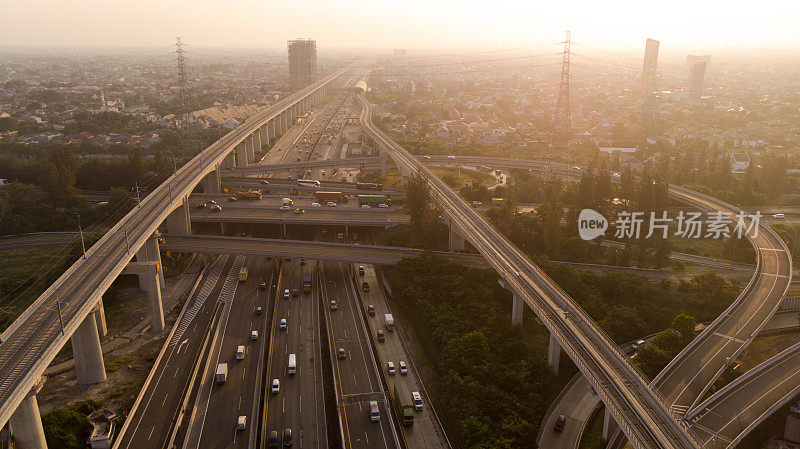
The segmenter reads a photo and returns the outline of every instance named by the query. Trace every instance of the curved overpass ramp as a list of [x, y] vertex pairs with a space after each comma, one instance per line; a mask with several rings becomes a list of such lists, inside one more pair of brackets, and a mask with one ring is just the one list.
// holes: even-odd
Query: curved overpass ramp
[[581, 308], [531, 261], [469, 206], [453, 191], [402, 148], [373, 126], [369, 116], [370, 105], [360, 96], [363, 105], [362, 118], [366, 130], [374, 140], [388, 152], [402, 172], [420, 174], [428, 179], [432, 195], [443, 208], [452, 225], [457, 227], [505, 280], [510, 289], [514, 290], [532, 308], [601, 396], [627, 436], [637, 448], [697, 448], [697, 443], [686, 428], [669, 412], [667, 403], [648, 385], [647, 381], [626, 356], [589, 318]]

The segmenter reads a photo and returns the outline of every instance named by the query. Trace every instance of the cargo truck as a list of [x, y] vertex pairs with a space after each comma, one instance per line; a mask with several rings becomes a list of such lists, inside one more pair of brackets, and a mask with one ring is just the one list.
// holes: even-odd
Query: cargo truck
[[227, 363], [219, 363], [216, 369], [215, 380], [217, 383], [221, 383], [226, 382], [227, 378], [228, 368]]
[[303, 275], [303, 293], [307, 293], [311, 292], [312, 282], [312, 274], [308, 273]]
[[262, 192], [258, 190], [247, 190], [245, 191], [240, 191], [235, 194], [235, 197], [239, 199], [258, 200], [262, 200]]
[[316, 191], [315, 196], [320, 203], [334, 202], [339, 203], [337, 202], [342, 202], [343, 194], [339, 191]]
[[397, 411], [399, 418], [404, 426], [412, 426], [414, 422], [414, 407], [408, 400], [405, 395], [398, 394], [396, 383], [393, 388], [393, 393], [395, 408]]
[[371, 194], [373, 195], [358, 195], [358, 200], [359, 206], [367, 205], [376, 207], [380, 204], [388, 204], [392, 201], [385, 195]]
[[391, 331], [394, 329], [395, 323], [392, 314], [385, 314], [385, 322], [387, 329]]

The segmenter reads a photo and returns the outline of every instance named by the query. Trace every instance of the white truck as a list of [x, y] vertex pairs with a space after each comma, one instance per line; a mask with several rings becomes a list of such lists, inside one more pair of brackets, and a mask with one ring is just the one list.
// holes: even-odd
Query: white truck
[[377, 401], [369, 401], [370, 413], [370, 418], [372, 422], [378, 422], [380, 419], [380, 414]]
[[215, 379], [217, 383], [222, 383], [226, 382], [227, 378], [228, 368], [227, 363], [219, 363], [217, 366], [216, 370]]
[[288, 374], [295, 374], [296, 372], [296, 356], [293, 352], [292, 354], [289, 354], [288, 365]]
[[286, 206], [290, 206], [293, 205], [293, 201], [291, 198], [285, 197], [287, 198], [282, 198], [282, 205]]
[[394, 329], [395, 323], [392, 314], [385, 314], [385, 323], [387, 330], [391, 331]]

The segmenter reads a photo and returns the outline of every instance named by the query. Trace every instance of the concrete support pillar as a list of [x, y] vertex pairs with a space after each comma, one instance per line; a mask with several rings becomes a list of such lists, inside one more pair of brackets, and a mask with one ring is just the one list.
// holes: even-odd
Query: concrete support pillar
[[252, 141], [252, 148], [250, 156], [250, 160], [255, 163], [255, 153], [261, 151], [261, 133], [258, 129], [253, 135], [251, 139]]
[[[162, 285], [164, 285], [163, 271], [161, 268], [161, 260], [160, 249], [158, 241], [158, 234], [154, 232], [136, 254], [137, 260], [139, 262], [158, 262], [158, 269], [159, 279]], [[144, 282], [140, 275], [140, 289], [146, 291], [147, 291], [147, 285], [145, 280]]]
[[36, 395], [40, 390], [44, 383], [43, 378], [28, 394], [22, 401], [10, 417], [9, 422], [15, 443], [15, 447], [22, 449], [47, 449], [47, 445], [45, 437], [37, 400]]
[[387, 154], [386, 151], [381, 151], [379, 152], [380, 156], [380, 174], [381, 180], [386, 180], [387, 176], [388, 168], [388, 159], [389, 159]]
[[513, 292], [512, 313], [512, 326], [522, 325], [523, 320], [524, 306], [524, 302], [520, 296], [517, 293]]
[[107, 326], [106, 319], [104, 311], [104, 307], [102, 297], [98, 302], [93, 313], [95, 318], [97, 327], [98, 329], [98, 333], [101, 338], [107, 335]]
[[148, 305], [151, 321], [151, 328], [154, 334], [159, 335], [163, 332], [165, 327], [162, 298], [161, 293], [161, 281], [158, 276], [164, 271], [160, 269], [160, 263], [149, 273], [144, 273], [140, 274], [140, 279], [144, 277], [146, 282], [148, 297]]
[[449, 249], [451, 252], [464, 251], [465, 241], [464, 237], [454, 230], [451, 223], [449, 235]]
[[280, 127], [280, 134], [283, 135], [287, 130], [287, 115], [288, 113], [289, 112], [285, 111], [280, 114], [279, 118], [280, 122], [279, 121]]
[[204, 193], [215, 194], [221, 193], [221, 175], [219, 165], [215, 170], [207, 174], [203, 179]]
[[286, 239], [288, 236], [287, 228], [285, 223], [282, 223], [281, 226], [282, 234], [282, 238]]
[[94, 314], [89, 314], [83, 321], [73, 334], [71, 338], [71, 342], [75, 365], [78, 384], [93, 384], [102, 382], [106, 380], [106, 375], [97, 324]]
[[610, 410], [608, 406], [605, 407], [603, 426], [602, 435], [603, 441], [608, 441], [613, 434], [616, 430], [618, 426], [610, 412]]
[[191, 226], [188, 201], [184, 198], [183, 204], [171, 212], [167, 219], [167, 229], [170, 234], [191, 235]]
[[276, 120], [278, 119], [274, 119], [270, 121], [269, 121], [267, 125], [268, 133], [268, 144], [271, 144], [272, 140], [276, 138]]
[[267, 124], [264, 124], [259, 130], [259, 131], [261, 135], [261, 148], [258, 148], [262, 150], [265, 145], [266, 146], [268, 147], [270, 139], [269, 132], [269, 128]]
[[559, 366], [560, 352], [561, 348], [557, 340], [551, 332], [548, 350], [548, 365], [554, 373], [556, 375], [558, 375]]
[[236, 167], [235, 155], [233, 151], [232, 151], [224, 158], [221, 164], [221, 168], [224, 169], [231, 169]]
[[245, 141], [236, 146], [235, 150], [236, 154], [236, 163], [237, 167], [241, 167], [248, 164], [247, 151], [247, 141]]

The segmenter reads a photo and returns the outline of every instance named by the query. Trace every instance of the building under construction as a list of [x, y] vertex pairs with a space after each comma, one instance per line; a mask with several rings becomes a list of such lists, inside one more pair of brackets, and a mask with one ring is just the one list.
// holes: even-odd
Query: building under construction
[[290, 77], [290, 82], [292, 90], [298, 90], [311, 84], [317, 80], [317, 56], [316, 41], [309, 39], [288, 40], [288, 57]]

